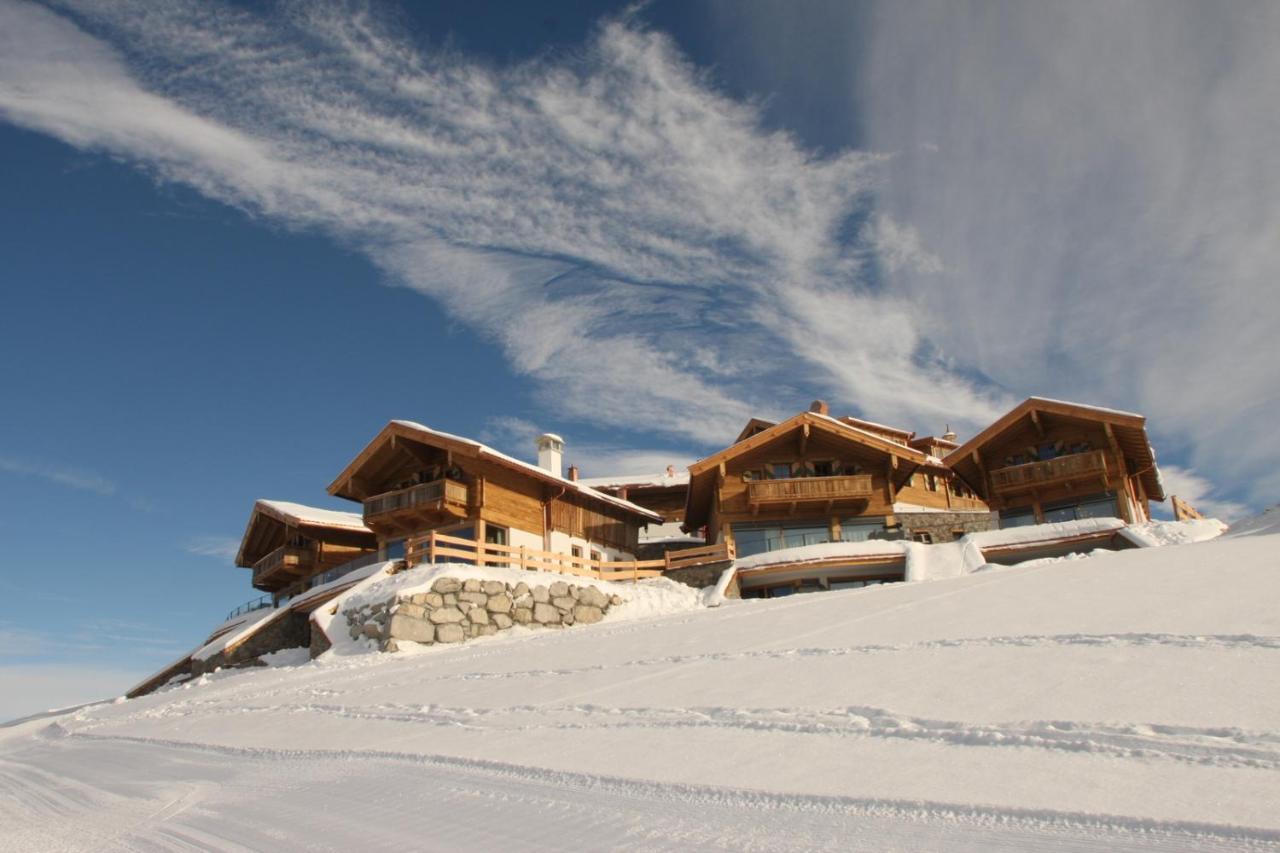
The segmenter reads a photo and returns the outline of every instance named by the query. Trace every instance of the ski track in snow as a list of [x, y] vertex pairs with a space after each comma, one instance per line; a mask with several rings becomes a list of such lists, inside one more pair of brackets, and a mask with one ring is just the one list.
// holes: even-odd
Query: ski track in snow
[[[1167, 760], [1221, 767], [1244, 767], [1267, 770], [1280, 770], [1280, 734], [1225, 727], [1198, 727], [1145, 723], [1110, 724], [1060, 720], [980, 724], [912, 717], [881, 708], [853, 706], [833, 709], [697, 707], [616, 707], [585, 703], [564, 705], [530, 704], [488, 708], [398, 704], [354, 705], [310, 703], [287, 703], [198, 709], [202, 718], [218, 714], [237, 716], [286, 714], [327, 716], [350, 721], [375, 721], [504, 733], [617, 729], [724, 729], [831, 737], [908, 739], [973, 747], [1018, 747], [1089, 753], [1136, 760]], [[147, 715], [151, 720], [192, 715], [193, 709], [177, 703], [161, 712]], [[78, 737], [92, 737], [87, 728]]]
[[[560, 849], [565, 840], [591, 839], [593, 850], [886, 850], [1280, 850], [1280, 831], [1192, 822], [1146, 820], [1131, 817], [919, 801], [789, 794], [701, 785], [661, 783], [453, 757], [352, 750], [288, 750], [203, 746], [146, 738], [77, 736], [59, 738], [0, 760], [0, 841], [9, 849], [82, 850], [145, 849], [176, 850], [334, 850], [404, 846], [429, 850]], [[138, 762], [142, 754], [156, 779], [140, 773], [126, 789], [100, 769]], [[176, 781], [175, 772], [220, 779], [221, 784]], [[356, 825], [343, 818], [355, 811], [364, 818]], [[56, 773], [35, 768], [35, 761], [57, 769]]]

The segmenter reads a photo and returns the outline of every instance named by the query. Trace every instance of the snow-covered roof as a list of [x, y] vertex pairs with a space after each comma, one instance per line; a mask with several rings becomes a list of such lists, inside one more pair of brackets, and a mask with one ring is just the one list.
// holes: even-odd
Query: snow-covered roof
[[255, 504], [255, 509], [261, 511], [289, 524], [300, 526], [313, 526], [367, 532], [371, 532], [364, 523], [360, 513], [319, 508], [286, 501], [259, 499]]
[[1094, 534], [1098, 534], [1120, 530], [1125, 527], [1125, 523], [1117, 518], [1091, 518], [1077, 520], [970, 533], [966, 538], [981, 549], [997, 548], [1017, 545], [1056, 541]]
[[661, 488], [687, 486], [689, 482], [689, 472], [685, 469], [670, 476], [664, 473], [656, 474], [622, 474], [609, 476], [589, 478], [580, 478], [577, 482], [595, 489], [638, 488]]
[[410, 430], [426, 437], [432, 437], [472, 448], [479, 457], [488, 458], [541, 479], [554, 482], [570, 491], [604, 502], [654, 521], [662, 521], [661, 515], [629, 501], [601, 492], [578, 481], [571, 480], [558, 473], [508, 455], [472, 439], [430, 428], [417, 422], [405, 420], [392, 420], [387, 426]]
[[736, 559], [734, 566], [740, 571], [775, 565], [824, 561], [828, 560], [901, 556], [906, 553], [908, 543], [900, 540], [867, 540], [855, 542], [832, 542], [775, 550]]
[[1090, 410], [1103, 414], [1115, 415], [1130, 418], [1145, 418], [1141, 414], [1129, 411], [1087, 404], [1044, 397], [1034, 396], [1028, 399], [1033, 401]]

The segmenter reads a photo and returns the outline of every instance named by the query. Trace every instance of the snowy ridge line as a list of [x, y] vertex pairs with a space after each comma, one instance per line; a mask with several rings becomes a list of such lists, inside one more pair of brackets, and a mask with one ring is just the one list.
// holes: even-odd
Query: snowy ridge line
[[500, 778], [552, 787], [601, 792], [651, 800], [710, 806], [720, 805], [781, 812], [837, 814], [946, 822], [972, 827], [1007, 828], [1011, 823], [1042, 830], [1091, 830], [1138, 835], [1148, 842], [1155, 836], [1165, 836], [1172, 841], [1213, 840], [1247, 844], [1256, 849], [1280, 849], [1280, 829], [1191, 821], [1169, 821], [1113, 814], [950, 803], [941, 801], [778, 793], [748, 789], [684, 783], [662, 783], [639, 779], [568, 771], [480, 759], [467, 759], [444, 755], [406, 753], [378, 750], [292, 750], [228, 746], [132, 736], [67, 733], [69, 738], [186, 750], [233, 757], [272, 760], [370, 760], [421, 765], [486, 778]]
[[375, 721], [482, 731], [520, 732], [625, 729], [717, 729], [763, 731], [784, 734], [920, 740], [960, 747], [1020, 747], [1093, 754], [1124, 759], [1165, 760], [1225, 768], [1280, 770], [1280, 733], [1250, 732], [1232, 727], [1197, 727], [1147, 723], [1110, 724], [1055, 720], [996, 723], [971, 723], [907, 716], [883, 708], [856, 706], [830, 709], [696, 707], [617, 707], [586, 703], [563, 705], [533, 704], [487, 708], [386, 704], [356, 708], [339, 704], [293, 703], [267, 706], [242, 705], [224, 712], [238, 716], [256, 713], [318, 714], [349, 721]]

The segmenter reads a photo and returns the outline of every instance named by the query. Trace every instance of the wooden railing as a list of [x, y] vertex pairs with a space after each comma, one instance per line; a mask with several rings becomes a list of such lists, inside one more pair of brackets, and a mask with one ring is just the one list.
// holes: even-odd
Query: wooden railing
[[526, 570], [552, 571], [603, 580], [636, 580], [661, 576], [666, 571], [731, 560], [736, 556], [732, 544], [726, 543], [668, 552], [663, 559], [645, 560], [600, 560], [515, 546], [484, 543], [433, 532], [426, 536], [406, 542], [406, 562], [411, 567], [418, 564], [455, 561], [481, 565], [504, 566]]
[[363, 515], [366, 520], [384, 514], [419, 507], [447, 503], [466, 505], [468, 500], [468, 489], [466, 484], [451, 479], [441, 479], [377, 495], [365, 500], [363, 504]]
[[277, 548], [265, 555], [253, 565], [253, 577], [254, 583], [284, 566], [304, 567], [310, 565], [314, 561], [316, 554], [313, 547], [290, 545], [285, 545]]
[[990, 471], [992, 490], [997, 493], [1028, 489], [1038, 486], [1058, 483], [1069, 480], [1106, 475], [1106, 459], [1104, 451], [1097, 450], [1088, 452], [1062, 456], [1052, 459], [1012, 466]]
[[1183, 521], [1201, 519], [1206, 517], [1190, 504], [1175, 495], [1170, 497], [1172, 507], [1175, 521]]
[[825, 476], [749, 481], [748, 486], [748, 504], [755, 504], [830, 501], [871, 497], [873, 493], [872, 477], [868, 474]]

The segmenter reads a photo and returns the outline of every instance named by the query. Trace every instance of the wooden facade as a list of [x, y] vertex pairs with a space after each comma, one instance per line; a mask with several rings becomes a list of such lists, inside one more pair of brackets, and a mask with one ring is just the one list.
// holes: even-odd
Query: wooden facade
[[1142, 415], [1031, 397], [982, 432], [948, 454], [944, 462], [1001, 516], [1001, 526], [1071, 520], [1075, 518], [1108, 515], [1133, 523], [1150, 520], [1149, 501], [1165, 497]]
[[[754, 419], [734, 445], [691, 466], [684, 527], [691, 532], [705, 527], [707, 543], [734, 541], [741, 556], [754, 550], [744, 546], [743, 536], [776, 527], [781, 542], [769, 541], [765, 550], [830, 541], [855, 541], [865, 538], [901, 538], [911, 533], [900, 529], [894, 505], [906, 505], [921, 511], [985, 512], [986, 504], [966, 487], [940, 460], [907, 444], [912, 434], [877, 425], [874, 432], [818, 411], [809, 411], [772, 426]], [[788, 541], [787, 529], [796, 531], [795, 542]]]
[[237, 566], [253, 569], [253, 587], [269, 593], [279, 594], [292, 589], [299, 589], [313, 577], [375, 551], [377, 546], [376, 535], [354, 514], [337, 512], [278, 501], [259, 500], [255, 503], [235, 561]]
[[625, 500], [600, 493], [545, 469], [516, 460], [471, 440], [438, 432], [410, 422], [393, 421], [384, 428], [329, 487], [330, 494], [362, 503], [364, 521], [376, 535], [385, 555], [394, 557], [404, 541], [437, 531], [502, 546], [522, 546], [544, 551], [634, 557], [641, 526], [662, 521], [661, 516]]
[[626, 500], [658, 513], [666, 523], [683, 522], [685, 515], [689, 480], [687, 472], [678, 472], [669, 466], [667, 473], [661, 475], [628, 477], [624, 475], [586, 479], [581, 482], [590, 487]]

